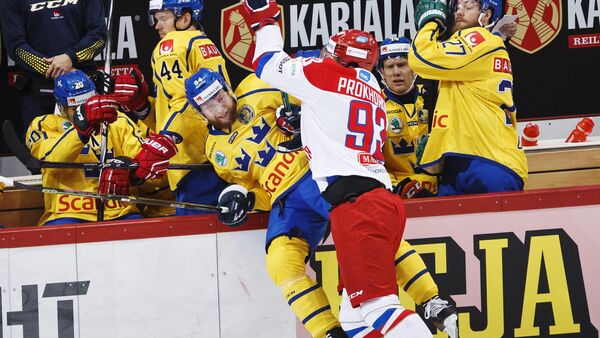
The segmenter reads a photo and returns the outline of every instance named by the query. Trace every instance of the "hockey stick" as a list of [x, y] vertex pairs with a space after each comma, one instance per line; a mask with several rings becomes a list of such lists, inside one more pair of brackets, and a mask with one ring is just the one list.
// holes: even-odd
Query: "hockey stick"
[[[83, 169], [100, 170], [106, 168], [117, 168], [133, 170], [138, 168], [140, 164], [132, 164], [126, 165], [118, 162], [112, 163], [77, 162], [53, 162], [40, 160], [31, 155], [28, 149], [21, 143], [11, 122], [6, 120], [2, 127], [2, 132], [4, 140], [9, 149], [14, 153], [18, 160], [30, 170], [38, 170], [44, 168], [75, 169]], [[197, 164], [169, 164], [168, 169], [179, 170], [199, 170], [213, 167], [210, 163], [199, 163]]]
[[[104, 70], [105, 76], [108, 76], [108, 80], [103, 82], [103, 94], [108, 94], [110, 90], [111, 61], [112, 57], [111, 47], [112, 43], [112, 21], [114, 0], [110, 0], [107, 25], [107, 40], [105, 48], [105, 59]], [[105, 121], [101, 126], [100, 131], [101, 135], [100, 156], [100, 163], [105, 165], [106, 160], [108, 137], [108, 125]], [[97, 211], [97, 221], [103, 221], [104, 215], [104, 203], [97, 203], [98, 206]], [[100, 169], [99, 178], [102, 176], [102, 169]]]
[[[173, 202], [165, 200], [139, 197], [134, 196], [114, 195], [106, 195], [78, 190], [68, 189], [52, 188], [40, 186], [35, 186], [22, 183], [6, 177], [0, 176], [0, 180], [7, 186], [13, 186], [17, 188], [41, 192], [51, 194], [63, 194], [93, 198], [99, 200], [113, 200], [130, 203], [137, 203], [167, 207], [191, 209], [198, 210], [205, 210], [221, 212], [228, 212], [229, 208], [210, 205], [199, 204], [186, 202]], [[103, 205], [105, 203], [99, 203]]]

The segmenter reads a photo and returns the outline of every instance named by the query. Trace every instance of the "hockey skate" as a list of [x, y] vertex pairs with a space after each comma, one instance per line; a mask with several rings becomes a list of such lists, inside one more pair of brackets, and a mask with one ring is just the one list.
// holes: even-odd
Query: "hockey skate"
[[436, 326], [441, 331], [447, 333], [450, 338], [458, 338], [457, 315], [457, 311], [455, 307], [451, 305], [446, 301], [436, 296], [423, 304], [425, 318]]

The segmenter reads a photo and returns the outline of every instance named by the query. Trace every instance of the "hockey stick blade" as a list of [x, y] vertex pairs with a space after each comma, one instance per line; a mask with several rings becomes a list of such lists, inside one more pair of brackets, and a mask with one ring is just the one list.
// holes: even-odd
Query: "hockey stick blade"
[[64, 194], [106, 200], [113, 200], [130, 203], [137, 203], [151, 205], [180, 208], [220, 212], [228, 212], [229, 208], [223, 207], [186, 202], [175, 202], [164, 200], [132, 196], [116, 195], [107, 195], [77, 190], [69, 189], [51, 188], [47, 187], [30, 185], [19, 182], [6, 177], [0, 176], [0, 180], [8, 186], [12, 185], [17, 188], [41, 192], [51, 194]]
[[[24, 145], [20, 141], [11, 122], [6, 120], [3, 125], [2, 129], [5, 142], [10, 150], [14, 153], [18, 160], [26, 166], [30, 170], [38, 170], [41, 168], [78, 169], [90, 169], [97, 170], [105, 168], [117, 168], [134, 170], [138, 168], [139, 164], [131, 164], [127, 165], [120, 163], [112, 163], [104, 164], [92, 162], [53, 162], [40, 160], [34, 157]], [[213, 167], [210, 163], [173, 163], [168, 165], [168, 169], [177, 170], [199, 170]]]
[[40, 169], [40, 161], [31, 155], [28, 149], [22, 144], [17, 135], [13, 125], [9, 120], [5, 120], [2, 127], [3, 137], [5, 142], [8, 147], [15, 155], [20, 162], [28, 169], [32, 171]]

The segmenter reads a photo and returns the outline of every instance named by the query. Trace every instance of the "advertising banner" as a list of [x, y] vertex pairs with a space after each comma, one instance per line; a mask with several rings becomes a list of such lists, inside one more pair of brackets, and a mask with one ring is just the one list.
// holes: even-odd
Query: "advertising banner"
[[[308, 334], [290, 310], [279, 289], [268, 276], [265, 265], [265, 230], [269, 214], [254, 214], [245, 226], [230, 228], [217, 222], [214, 216], [177, 217], [86, 225], [24, 228], [0, 232], [0, 338], [151, 337], [245, 338], [249, 337], [272, 338], [290, 337], [309, 338]], [[414, 201], [406, 203], [409, 216], [404, 237], [422, 257], [439, 288], [440, 296], [457, 306], [461, 338], [565, 337], [597, 338], [600, 325], [600, 262], [597, 257], [600, 240], [600, 186], [532, 192]], [[307, 272], [322, 285], [336, 316], [340, 298], [337, 292], [338, 270], [334, 244], [329, 237], [308, 260]], [[415, 309], [415, 304], [399, 285], [399, 294], [403, 306]], [[447, 337], [431, 328], [435, 338]]]

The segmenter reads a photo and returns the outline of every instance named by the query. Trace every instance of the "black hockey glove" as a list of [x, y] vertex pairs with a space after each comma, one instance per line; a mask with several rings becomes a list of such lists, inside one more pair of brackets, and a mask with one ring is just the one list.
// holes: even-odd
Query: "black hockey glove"
[[229, 226], [235, 227], [243, 224], [247, 219], [247, 213], [253, 208], [255, 200], [254, 193], [248, 191], [247, 189], [240, 185], [230, 185], [221, 192], [218, 201], [218, 206], [227, 208], [228, 210], [219, 212], [218, 217], [221, 222]]
[[288, 136], [295, 135], [300, 133], [300, 124], [301, 114], [300, 107], [296, 105], [290, 105], [290, 109], [288, 110], [285, 105], [282, 105], [277, 108], [276, 113], [276, 119], [277, 125], [281, 132]]
[[278, 152], [283, 153], [289, 153], [297, 151], [302, 149], [303, 147], [302, 143], [301, 134], [296, 134], [291, 140], [279, 143], [277, 149]]

